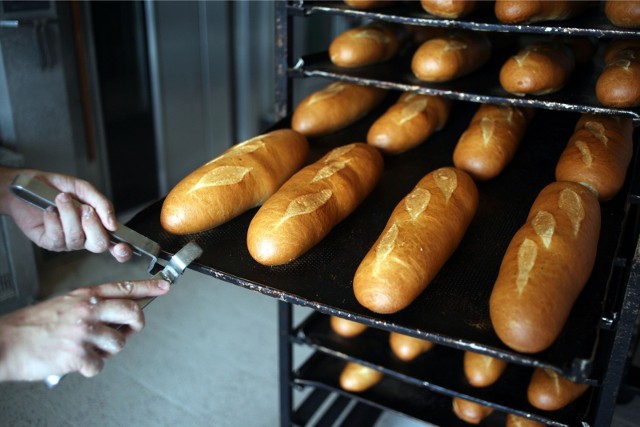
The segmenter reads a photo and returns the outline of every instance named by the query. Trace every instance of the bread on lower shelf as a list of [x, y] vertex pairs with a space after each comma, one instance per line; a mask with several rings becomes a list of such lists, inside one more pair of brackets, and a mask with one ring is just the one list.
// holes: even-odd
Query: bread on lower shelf
[[339, 378], [339, 385], [345, 390], [352, 392], [362, 392], [376, 385], [381, 380], [383, 376], [382, 372], [354, 362], [347, 362]]
[[538, 368], [534, 370], [527, 392], [527, 396], [530, 403], [536, 408], [548, 411], [554, 411], [565, 407], [569, 404], [577, 399], [587, 391], [589, 387], [587, 384], [576, 383], [551, 370], [547, 369]]
[[487, 387], [493, 384], [500, 378], [507, 366], [507, 362], [490, 356], [469, 351], [465, 351], [463, 361], [464, 374], [470, 384], [476, 387]]
[[390, 332], [389, 337], [389, 345], [394, 355], [403, 361], [411, 361], [422, 354], [432, 349], [434, 344], [427, 340], [418, 338], [395, 332]]

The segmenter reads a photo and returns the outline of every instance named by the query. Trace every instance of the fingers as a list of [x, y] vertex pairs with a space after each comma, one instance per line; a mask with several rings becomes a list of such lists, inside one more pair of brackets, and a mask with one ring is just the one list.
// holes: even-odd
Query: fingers
[[94, 296], [98, 298], [124, 298], [133, 299], [159, 296], [164, 294], [169, 291], [170, 286], [168, 282], [164, 280], [152, 279], [147, 280], [127, 281], [108, 283], [86, 288], [81, 288], [72, 292], [73, 294], [82, 295]]
[[131, 248], [128, 244], [120, 243], [112, 246], [108, 249], [112, 255], [117, 261], [121, 263], [129, 261], [133, 257], [133, 252]]

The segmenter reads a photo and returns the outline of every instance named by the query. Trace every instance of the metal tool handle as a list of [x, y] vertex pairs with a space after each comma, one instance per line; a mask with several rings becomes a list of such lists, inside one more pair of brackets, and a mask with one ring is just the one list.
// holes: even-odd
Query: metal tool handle
[[[11, 190], [16, 196], [29, 203], [43, 210], [52, 207], [56, 207], [55, 198], [60, 192], [56, 189], [39, 180], [23, 175], [18, 175], [12, 183]], [[132, 246], [135, 254], [149, 256], [151, 259], [148, 269], [149, 273], [156, 263], [160, 250], [159, 244], [140, 234], [125, 225], [118, 223], [116, 231], [110, 231], [111, 238], [111, 242], [115, 244], [120, 243], [126, 243]], [[77, 201], [73, 202], [79, 206]]]

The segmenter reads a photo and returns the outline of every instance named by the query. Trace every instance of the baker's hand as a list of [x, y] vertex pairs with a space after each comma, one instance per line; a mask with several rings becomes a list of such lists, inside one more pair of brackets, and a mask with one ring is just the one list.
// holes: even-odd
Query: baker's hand
[[[29, 205], [16, 197], [6, 195], [0, 199], [5, 201], [3, 210], [11, 215], [18, 226], [34, 243], [45, 249], [58, 252], [84, 249], [96, 253], [100, 253], [109, 250], [116, 260], [124, 262], [130, 259], [133, 253], [131, 247], [126, 243], [111, 244], [108, 230], [116, 231], [117, 223], [112, 203], [89, 182], [66, 175], [29, 170], [13, 170], [14, 174], [22, 173], [43, 181], [62, 192], [55, 198], [57, 209], [51, 208], [44, 211]], [[74, 199], [80, 203], [80, 208], [74, 204]]]
[[[163, 280], [146, 280], [104, 284], [75, 290], [69, 293], [0, 317], [0, 380], [24, 380], [31, 381], [42, 380], [51, 375], [62, 375], [73, 372], [78, 372], [86, 377], [93, 377], [102, 370], [105, 358], [121, 351], [128, 336], [144, 328], [144, 314], [134, 299], [161, 296], [169, 290], [169, 283]], [[123, 325], [118, 331], [113, 325]]]

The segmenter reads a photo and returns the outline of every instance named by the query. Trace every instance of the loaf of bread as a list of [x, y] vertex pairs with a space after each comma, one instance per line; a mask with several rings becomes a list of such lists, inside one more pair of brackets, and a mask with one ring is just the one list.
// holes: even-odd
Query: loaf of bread
[[534, 420], [523, 417], [513, 414], [507, 414], [505, 427], [544, 427], [547, 425], [543, 423], [535, 420]]
[[362, 333], [368, 328], [365, 324], [351, 320], [335, 316], [330, 316], [330, 325], [332, 330], [337, 334], [343, 337], [348, 338], [354, 337]]
[[433, 133], [443, 128], [447, 121], [452, 103], [450, 99], [437, 96], [423, 95], [407, 92], [371, 125], [367, 135], [367, 142], [387, 155], [400, 154], [423, 143]]
[[281, 129], [257, 136], [249, 140], [231, 147], [219, 156], [190, 173], [173, 188], [166, 197], [161, 208], [160, 221], [164, 229], [175, 234], [184, 234], [195, 233], [210, 229], [228, 221], [248, 210], [261, 204], [304, 164], [309, 150], [308, 142], [304, 136], [290, 129]]
[[423, 9], [434, 16], [451, 19], [457, 19], [466, 16], [475, 10], [478, 3], [476, 0], [459, 0], [455, 1], [449, 0], [421, 0], [421, 4]]
[[499, 21], [510, 24], [540, 22], [541, 21], [565, 20], [581, 14], [590, 7], [594, 6], [595, 2], [580, 0], [582, 1], [568, 0], [563, 1], [541, 0], [496, 0], [494, 8], [495, 14]]
[[507, 362], [506, 361], [489, 356], [469, 351], [464, 352], [463, 365], [465, 376], [471, 385], [478, 387], [486, 387], [492, 385], [500, 378], [507, 366]]
[[385, 98], [387, 92], [383, 89], [343, 82], [333, 82], [321, 90], [313, 93], [302, 100], [294, 110], [291, 121], [292, 128], [307, 137], [316, 137], [332, 133], [348, 126], [366, 115]]
[[481, 32], [474, 32], [457, 31], [428, 40], [421, 45], [415, 52], [412, 59], [411, 68], [415, 76], [421, 81], [434, 82], [440, 82], [449, 81], [468, 74], [484, 65], [490, 59], [492, 47], [489, 38]]
[[264, 203], [253, 218], [249, 226], [247, 236], [248, 249], [252, 257], [258, 262], [265, 265], [278, 265], [287, 263], [299, 257], [323, 239], [331, 229], [350, 214], [374, 188], [383, 172], [383, 159], [378, 150], [364, 143], [352, 143], [332, 150], [315, 163], [307, 166], [295, 174], [272, 196]]
[[367, 390], [377, 384], [381, 380], [383, 376], [382, 372], [366, 366], [353, 362], [347, 362], [339, 378], [339, 383], [342, 389], [352, 392], [362, 392]]
[[433, 348], [433, 343], [427, 340], [406, 335], [395, 332], [390, 332], [389, 337], [389, 345], [394, 355], [401, 360], [407, 362], [413, 360], [417, 357]]
[[336, 66], [352, 68], [370, 65], [386, 61], [396, 55], [400, 47], [401, 43], [398, 30], [394, 24], [382, 22], [375, 22], [370, 24], [350, 29], [337, 36], [332, 42], [329, 47], [329, 53], [330, 59]]
[[493, 409], [487, 406], [468, 400], [457, 397], [454, 397], [452, 403], [453, 411], [457, 417], [466, 422], [472, 424], [478, 424], [481, 422], [493, 412]]
[[632, 156], [633, 148], [632, 134], [633, 130], [632, 120], [628, 118], [588, 114], [584, 114], [579, 121], [573, 134], [558, 161], [555, 174], [558, 181], [571, 181], [580, 183], [591, 189], [597, 194], [600, 201], [605, 201], [614, 197], [623, 186]]
[[355, 295], [360, 304], [374, 312], [383, 314], [394, 313], [407, 307], [423, 292], [458, 246], [474, 216], [478, 205], [478, 191], [471, 177], [463, 171], [450, 167], [444, 167], [433, 171], [420, 180], [412, 191], [400, 201], [392, 213], [383, 231], [359, 266], [355, 274], [353, 284]]
[[634, 107], [640, 105], [640, 40], [614, 40], [608, 44], [605, 51], [604, 60], [605, 66], [597, 80], [595, 89], [598, 100], [604, 105], [609, 107], [624, 108]]
[[374, 9], [382, 7], [387, 6], [393, 3], [393, 0], [344, 0], [345, 4], [355, 9], [363, 10], [367, 10]]
[[534, 201], [525, 224], [516, 232], [505, 253], [490, 299], [490, 315], [493, 326], [499, 338], [510, 348], [523, 353], [535, 353], [545, 350], [555, 341], [563, 328], [575, 301], [590, 276], [595, 259], [601, 224], [600, 206], [597, 198], [593, 192], [581, 184], [556, 181], [545, 187]]
[[578, 398], [586, 392], [589, 387], [587, 384], [575, 383], [553, 371], [548, 369], [536, 368], [532, 376], [527, 392], [527, 396], [530, 403], [536, 408], [548, 411], [554, 411], [563, 408]]
[[500, 83], [504, 90], [515, 95], [521, 96], [526, 94], [535, 95], [542, 95], [557, 92], [565, 86], [575, 67], [575, 59], [572, 51], [564, 43], [542, 42], [535, 42], [522, 49], [515, 55], [509, 58], [501, 68], [499, 76]]
[[616, 26], [626, 28], [640, 28], [640, 0], [606, 0], [605, 5], [605, 14], [611, 23]]
[[522, 139], [535, 110], [531, 108], [485, 104], [481, 104], [468, 126], [459, 139], [454, 150], [453, 157], [454, 165], [470, 174], [475, 179], [481, 181], [493, 179], [500, 174], [513, 158]]

